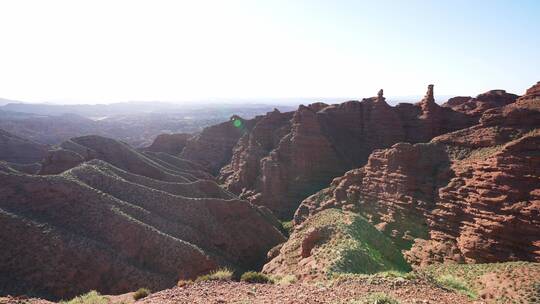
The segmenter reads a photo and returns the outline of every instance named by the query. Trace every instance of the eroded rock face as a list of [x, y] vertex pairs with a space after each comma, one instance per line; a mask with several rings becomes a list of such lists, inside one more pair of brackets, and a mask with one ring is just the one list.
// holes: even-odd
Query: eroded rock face
[[420, 265], [450, 260], [458, 262], [477, 263], [485, 263], [517, 260], [540, 261], [540, 164], [540, 130], [510, 142], [497, 149], [487, 157], [474, 156], [467, 160], [467, 164], [457, 164], [453, 166], [456, 176], [444, 187], [440, 188], [436, 203], [436, 208], [428, 214], [430, 240], [418, 240], [407, 255], [412, 263]]
[[[391, 239], [395, 247], [406, 252], [405, 256], [411, 264], [418, 266], [447, 261], [473, 263], [494, 262], [518, 260], [540, 261], [540, 173], [540, 98], [537, 90], [531, 89], [515, 102], [502, 107], [489, 109], [483, 115], [478, 125], [434, 138], [429, 144], [417, 144], [399, 143], [386, 150], [375, 150], [364, 167], [347, 172], [344, 176], [334, 179], [330, 187], [322, 190], [303, 201], [294, 218], [295, 227], [302, 227], [305, 221], [324, 210], [338, 208], [360, 214], [379, 230]], [[274, 260], [284, 260], [278, 256]]]
[[260, 118], [253, 127], [251, 132], [244, 134], [234, 148], [231, 162], [220, 170], [219, 180], [226, 185], [229, 190], [242, 195], [256, 187], [257, 178], [260, 174], [260, 161], [279, 145], [280, 140], [289, 132], [291, 126], [290, 121], [294, 112], [281, 113], [277, 109]]
[[17, 136], [0, 129], [0, 160], [8, 161], [8, 162], [20, 164], [29, 164], [41, 161], [45, 156], [47, 152], [47, 146], [30, 141]]
[[503, 107], [516, 101], [519, 96], [514, 94], [508, 93], [504, 90], [491, 90], [487, 92], [479, 95], [476, 98], [461, 96], [451, 98], [441, 106], [448, 107], [458, 112], [465, 113], [471, 116], [479, 117], [487, 110], [492, 108]]
[[259, 119], [251, 131], [243, 136], [234, 149], [231, 163], [221, 170], [219, 178], [229, 190], [254, 203], [266, 206], [282, 218], [290, 218], [302, 199], [324, 187], [334, 178], [351, 169], [365, 164], [371, 152], [376, 149], [389, 147], [398, 142], [425, 142], [437, 135], [467, 127], [477, 123], [478, 119], [435, 104], [433, 93], [433, 86], [430, 86], [425, 98], [417, 104], [401, 104], [393, 108], [387, 104], [381, 90], [376, 97], [368, 98], [361, 101], [350, 101], [336, 105], [317, 103], [307, 106], [301, 106], [293, 113], [281, 113], [274, 111]]
[[434, 199], [437, 195], [436, 190], [441, 186], [447, 183], [452, 173], [449, 169], [450, 161], [443, 148], [439, 145], [399, 143], [388, 149], [382, 150], [375, 150], [364, 167], [348, 171], [344, 176], [334, 179], [330, 188], [325, 189], [305, 199], [295, 213], [294, 220], [294, 225], [300, 225], [308, 218], [321, 211], [330, 208], [338, 208], [359, 213], [369, 220], [374, 226], [392, 239], [400, 249], [409, 248], [415, 238], [427, 236], [427, 223], [424, 215], [435, 207]]
[[467, 156], [458, 158], [452, 165], [455, 176], [450, 182], [439, 190], [435, 208], [428, 216], [430, 235], [428, 240], [417, 240], [407, 256], [412, 263], [420, 265], [450, 260], [459, 262], [480, 263], [519, 260], [540, 261], [540, 175], [540, 103], [539, 84], [536, 84], [514, 103], [503, 107], [487, 111], [482, 117], [480, 125], [433, 140], [450, 146], [449, 152], [464, 151]]
[[158, 135], [150, 146], [144, 149], [145, 150], [153, 152], [160, 152], [167, 153], [172, 155], [176, 155], [180, 154], [186, 145], [188, 140], [192, 135], [183, 133], [179, 133], [175, 134], [164, 134]]
[[310, 256], [312, 250], [315, 246], [317, 242], [321, 240], [323, 237], [323, 233], [322, 229], [312, 228], [311, 228], [307, 231], [306, 235], [302, 241], [301, 246], [301, 256], [302, 258], [306, 258]]
[[202, 165], [207, 171], [213, 174], [217, 174], [221, 168], [230, 162], [233, 148], [241, 137], [251, 129], [257, 119], [245, 120], [237, 116], [233, 116], [229, 121], [216, 125], [205, 128], [200, 134], [194, 136], [187, 141], [185, 148], [181, 152], [180, 157]]

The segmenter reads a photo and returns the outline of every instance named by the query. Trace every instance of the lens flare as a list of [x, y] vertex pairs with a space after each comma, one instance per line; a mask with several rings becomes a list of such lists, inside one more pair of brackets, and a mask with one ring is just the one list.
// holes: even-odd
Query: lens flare
[[239, 119], [234, 119], [233, 121], [233, 125], [237, 128], [243, 127], [242, 126], [242, 121]]

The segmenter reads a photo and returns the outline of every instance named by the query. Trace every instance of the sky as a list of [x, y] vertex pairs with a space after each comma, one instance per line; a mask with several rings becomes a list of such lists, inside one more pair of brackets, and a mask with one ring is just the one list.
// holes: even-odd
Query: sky
[[503, 89], [520, 95], [540, 78], [540, 0], [415, 1], [275, 0], [217, 0], [169, 1], [105, 0], [82, 1], [76, 0], [0, 0], [0, 97], [33, 102], [88, 103], [101, 103], [136, 100], [189, 101], [216, 98], [242, 99], [259, 98], [336, 97], [359, 98], [374, 96], [381, 87], [387, 96], [423, 95], [428, 84], [435, 83], [435, 95], [476, 95], [491, 89]]

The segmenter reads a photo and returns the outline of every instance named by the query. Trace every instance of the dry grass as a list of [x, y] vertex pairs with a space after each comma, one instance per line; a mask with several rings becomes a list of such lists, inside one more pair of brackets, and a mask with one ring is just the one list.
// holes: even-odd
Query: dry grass
[[441, 286], [455, 291], [464, 294], [473, 299], [477, 299], [477, 294], [472, 289], [464, 280], [449, 274], [445, 274], [440, 276], [436, 278], [436, 282]]
[[269, 283], [273, 283], [272, 279], [268, 276], [262, 273], [258, 272], [251, 271], [245, 273], [241, 275], [240, 281], [250, 283], [260, 283], [264, 284]]
[[108, 303], [108, 299], [96, 291], [94, 290], [93, 290], [83, 295], [79, 296], [78, 296], [68, 301], [62, 301], [59, 303], [64, 304], [106, 304]]
[[274, 284], [287, 286], [295, 283], [298, 281], [297, 277], [294, 275], [285, 275], [283, 276], [276, 276], [272, 277]]
[[140, 288], [133, 294], [133, 298], [134, 300], [138, 300], [147, 297], [149, 294], [150, 296], [151, 291], [149, 289], [145, 288]]
[[211, 281], [232, 281], [234, 275], [233, 271], [227, 268], [222, 268], [217, 270], [216, 270], [206, 275], [200, 276], [194, 281], [196, 282]]
[[473, 264], [461, 264], [433, 265], [423, 270], [421, 274], [433, 278], [444, 286], [455, 290], [460, 288], [460, 284], [475, 295], [488, 303], [535, 303], [540, 302], [540, 263], [524, 262], [507, 262], [505, 263]]
[[377, 293], [372, 293], [361, 299], [349, 302], [349, 304], [400, 304], [397, 300], [390, 296], [384, 293], [380, 292], [375, 292]]

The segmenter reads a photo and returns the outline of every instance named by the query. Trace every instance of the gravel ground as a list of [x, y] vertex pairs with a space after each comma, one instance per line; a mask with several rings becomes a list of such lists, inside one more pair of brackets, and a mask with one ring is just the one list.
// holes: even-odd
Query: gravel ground
[[238, 282], [205, 282], [164, 290], [153, 294], [137, 302], [146, 304], [169, 303], [200, 303], [204, 304], [221, 303], [320, 303], [351, 303], [355, 300], [361, 300], [371, 293], [382, 292], [393, 297], [401, 303], [435, 303], [439, 304], [448, 303], [471, 303], [466, 296], [454, 293], [437, 287], [428, 282], [418, 280], [388, 279], [380, 280], [360, 280], [337, 282], [326, 282], [315, 284], [306, 284], [298, 283], [287, 285], [257, 284], [250, 284]]

